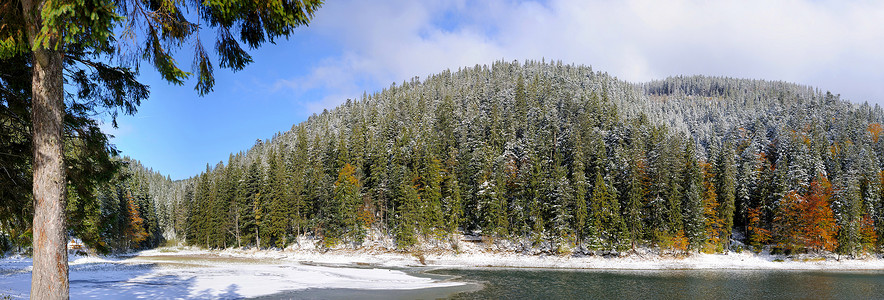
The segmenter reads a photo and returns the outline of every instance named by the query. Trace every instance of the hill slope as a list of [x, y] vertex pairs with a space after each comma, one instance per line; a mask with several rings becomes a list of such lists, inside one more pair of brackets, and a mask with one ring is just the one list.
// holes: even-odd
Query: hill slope
[[[358, 245], [370, 234], [383, 233], [404, 249], [417, 243], [446, 242], [452, 233], [470, 233], [519, 241], [524, 246], [551, 252], [572, 249], [616, 250], [644, 244], [679, 250], [700, 249], [712, 252], [727, 249], [731, 237], [756, 246], [771, 244], [786, 252], [826, 250], [850, 254], [880, 249], [877, 238], [882, 232], [882, 173], [881, 108], [848, 103], [831, 94], [789, 83], [714, 77], [680, 77], [640, 84], [627, 83], [584, 66], [529, 61], [524, 63], [497, 62], [401, 83], [321, 113], [245, 151], [195, 177], [150, 193], [164, 199], [166, 235], [185, 236], [188, 243], [211, 247], [245, 246], [284, 247], [304, 235], [319, 238], [325, 247], [346, 243]], [[174, 191], [179, 196], [169, 197], [164, 190]]]

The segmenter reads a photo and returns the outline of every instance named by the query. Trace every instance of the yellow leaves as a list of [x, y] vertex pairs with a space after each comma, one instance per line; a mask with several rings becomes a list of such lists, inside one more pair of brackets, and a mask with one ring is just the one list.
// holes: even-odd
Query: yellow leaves
[[877, 143], [882, 131], [884, 131], [884, 126], [881, 125], [883, 124], [877, 123], [872, 123], [867, 126], [867, 130], [872, 136], [874, 143]]
[[656, 238], [658, 241], [658, 246], [662, 249], [666, 249], [678, 253], [685, 253], [687, 250], [689, 245], [689, 241], [682, 230], [680, 230], [674, 234], [670, 234], [663, 232], [658, 232]]
[[354, 186], [358, 186], [360, 181], [356, 178], [355, 173], [355, 168], [347, 162], [339, 172], [338, 176], [338, 180], [334, 183], [336, 188], [344, 184]]
[[360, 208], [358, 214], [358, 218], [361, 224], [366, 228], [370, 228], [373, 223], [375, 222], [375, 218], [370, 203], [364, 203]]
[[718, 197], [715, 191], [714, 180], [715, 174], [711, 172], [712, 166], [706, 162], [702, 162], [701, 165], [703, 177], [703, 212], [705, 219], [705, 231], [707, 235], [706, 245], [704, 245], [704, 251], [709, 253], [716, 252], [719, 248], [723, 248], [722, 241], [725, 235], [724, 228], [724, 222], [718, 214], [718, 208], [720, 204], [717, 199]]
[[834, 157], [837, 157], [841, 150], [841, 148], [836, 141], [829, 147], [830, 154]]
[[24, 47], [25, 43], [23, 38], [23, 34], [19, 31], [12, 35], [8, 36], [4, 39], [0, 40], [0, 59], [4, 58], [8, 58], [24, 51], [28, 47]]
[[10, 10], [9, 6], [4, 7], [0, 5], [0, 15], [3, 15], [2, 20], [0, 23], [0, 59], [4, 59], [9, 58], [21, 53], [28, 52], [29, 45], [24, 31], [25, 25], [22, 19], [21, 11], [16, 8]]
[[756, 208], [752, 208], [748, 210], [748, 215], [749, 223], [747, 227], [749, 235], [749, 241], [750, 245], [760, 249], [761, 246], [766, 244], [770, 240], [771, 236], [771, 232], [768, 230], [762, 227], [762, 222], [761, 218], [762, 214], [760, 206]]

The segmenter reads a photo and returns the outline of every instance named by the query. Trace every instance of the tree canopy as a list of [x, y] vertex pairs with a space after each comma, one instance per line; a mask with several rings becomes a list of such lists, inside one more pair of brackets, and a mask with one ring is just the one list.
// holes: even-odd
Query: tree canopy
[[[134, 114], [140, 101], [147, 96], [147, 89], [135, 81], [133, 69], [137, 71], [141, 60], [149, 62], [170, 83], [181, 84], [192, 75], [196, 75], [196, 89], [201, 96], [210, 92], [214, 85], [213, 64], [200, 36], [208, 30], [215, 31], [215, 50], [221, 67], [238, 71], [253, 60], [239, 44], [244, 42], [252, 49], [281, 37], [287, 37], [297, 27], [308, 24], [321, 1], [190, 1], [24, 0], [0, 2], [0, 60], [13, 64], [16, 70], [30, 71], [30, 120], [13, 120], [23, 126], [30, 125], [32, 158], [30, 167], [25, 159], [16, 158], [14, 168], [33, 170], [32, 194], [34, 198], [33, 223], [41, 227], [34, 229], [34, 267], [32, 285], [32, 298], [67, 298], [66, 210], [67, 178], [82, 176], [67, 170], [65, 156], [71, 151], [66, 143], [64, 133], [77, 132], [80, 137], [91, 137], [91, 143], [77, 149], [101, 149], [100, 157], [114, 151], [107, 146], [105, 136], [97, 129], [96, 122], [87, 117], [106, 108], [115, 126], [117, 113]], [[174, 54], [187, 45], [194, 51], [191, 71], [184, 71], [174, 59]], [[0, 146], [16, 148], [29, 142], [19, 127], [3, 134], [11, 137], [12, 143]], [[26, 98], [27, 91], [13, 95], [28, 87], [20, 82], [4, 77], [4, 84], [19, 90], [5, 91], [6, 97]], [[10, 116], [21, 115], [25, 109], [7, 100], [3, 112]], [[89, 134], [66, 128], [71, 123], [90, 130]], [[77, 96], [65, 97], [69, 90], [64, 85], [76, 86]], [[21, 211], [3, 211], [4, 215], [21, 215]], [[23, 174], [7, 175], [11, 183], [16, 176], [20, 180]], [[23, 189], [16, 186], [12, 191], [21, 196]], [[68, 116], [81, 119], [70, 123]], [[70, 69], [81, 69], [65, 74]]]
[[[479, 235], [503, 245], [519, 245], [526, 253], [617, 252], [644, 245], [664, 252], [758, 250], [767, 247], [778, 254], [835, 251], [850, 255], [881, 250], [882, 167], [884, 144], [875, 139], [876, 125], [884, 121], [881, 107], [849, 103], [832, 94], [790, 83], [702, 76], [680, 77], [640, 84], [626, 83], [589, 67], [533, 61], [497, 62], [402, 82], [324, 112], [256, 144], [193, 178], [172, 183], [170, 191], [210, 189], [201, 196], [174, 192], [171, 198], [158, 189], [156, 197], [191, 206], [188, 231], [182, 234], [171, 224], [162, 224], [164, 232], [174, 232], [189, 244], [218, 248], [227, 246], [287, 247], [313, 237], [321, 247], [357, 247], [388, 242], [387, 247], [408, 250], [414, 246], [456, 248], [460, 234]], [[213, 214], [233, 214], [261, 222], [238, 222], [233, 218], [204, 218], [208, 207], [224, 210]], [[236, 209], [217, 204], [232, 195], [255, 195], [256, 185], [259, 197], [238, 197]], [[281, 204], [289, 218], [271, 219], [272, 207]], [[232, 228], [219, 235], [213, 228]]]

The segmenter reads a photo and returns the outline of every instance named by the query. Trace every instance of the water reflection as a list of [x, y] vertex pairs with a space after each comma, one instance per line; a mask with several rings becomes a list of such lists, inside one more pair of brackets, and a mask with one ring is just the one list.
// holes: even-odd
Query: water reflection
[[464, 280], [483, 282], [485, 288], [479, 291], [459, 293], [451, 296], [456, 299], [878, 299], [884, 297], [884, 271], [838, 272], [743, 270], [689, 270], [627, 271], [595, 270], [577, 271], [513, 269], [505, 270], [478, 269], [474, 270], [437, 270], [430, 273], [459, 276]]

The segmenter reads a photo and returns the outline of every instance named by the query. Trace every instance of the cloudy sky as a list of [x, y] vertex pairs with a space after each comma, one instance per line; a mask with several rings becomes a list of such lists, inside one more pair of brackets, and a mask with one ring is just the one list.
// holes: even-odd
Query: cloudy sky
[[217, 70], [215, 92], [198, 98], [191, 81], [183, 86], [169, 86], [145, 65], [140, 79], [151, 85], [151, 99], [145, 102], [136, 116], [120, 118], [120, 127], [109, 131], [117, 137], [112, 140], [122, 152], [175, 179], [190, 177], [221, 161], [226, 161], [230, 153], [246, 150], [257, 141], [287, 130], [311, 114], [390, 85], [417, 76], [423, 78], [438, 71], [506, 60], [544, 59], [586, 65], [634, 83], [672, 76], [697, 74], [786, 81], [820, 87], [855, 102], [884, 103], [884, 1], [818, 0], [667, 1], [651, 0], [606, 1], [576, 0], [521, 1], [494, 0], [474, 1], [393, 1], [327, 0], [309, 27], [301, 28], [287, 40], [252, 51], [255, 62], [240, 72]]

